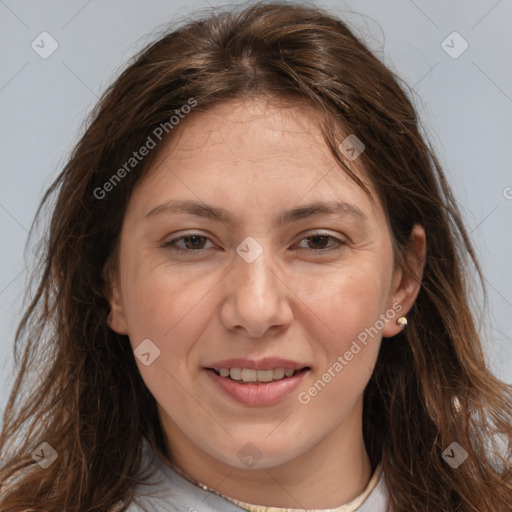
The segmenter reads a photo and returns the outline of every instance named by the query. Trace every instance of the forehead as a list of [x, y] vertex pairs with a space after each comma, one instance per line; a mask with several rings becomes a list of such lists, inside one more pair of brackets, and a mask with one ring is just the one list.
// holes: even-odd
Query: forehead
[[[354, 200], [365, 203], [367, 209], [373, 209], [373, 202], [367, 195], [341, 168], [327, 147], [321, 131], [323, 119], [317, 111], [305, 104], [279, 104], [267, 98], [247, 101], [230, 101], [215, 106], [204, 112], [195, 112], [186, 117], [161, 144], [158, 155], [141, 185], [138, 195], [145, 191], [145, 207], [154, 206], [156, 196], [164, 200], [166, 193], [180, 190], [200, 201], [205, 193], [211, 198], [216, 195], [222, 201], [228, 191], [252, 195], [278, 195], [281, 203], [288, 199], [294, 203], [304, 199], [319, 200], [327, 198], [343, 200], [347, 194]], [[371, 184], [357, 160], [347, 163], [355, 174], [363, 180], [375, 197]]]
[[173, 160], [193, 158], [204, 156], [215, 157], [217, 165], [224, 160], [231, 161], [238, 159], [253, 162], [278, 161], [291, 162], [302, 168], [301, 162], [308, 163], [315, 161], [320, 168], [332, 163], [322, 139], [319, 114], [304, 105], [281, 105], [271, 100], [262, 98], [248, 101], [232, 101], [217, 105], [204, 112], [197, 112], [186, 118], [167, 142], [162, 156], [172, 156]]

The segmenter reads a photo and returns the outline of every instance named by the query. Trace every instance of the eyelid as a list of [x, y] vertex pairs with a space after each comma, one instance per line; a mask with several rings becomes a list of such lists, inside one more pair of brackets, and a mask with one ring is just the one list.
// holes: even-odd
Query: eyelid
[[299, 243], [306, 239], [318, 236], [328, 237], [336, 242], [337, 246], [327, 248], [323, 249], [319, 249], [301, 248], [301, 250], [306, 252], [319, 254], [322, 253], [326, 254], [331, 251], [335, 251], [340, 249], [349, 243], [344, 239], [327, 232], [320, 230], [317, 231], [309, 232], [305, 232], [300, 235]]
[[[347, 240], [334, 235], [328, 232], [323, 231], [320, 229], [315, 231], [307, 231], [300, 234], [300, 238], [297, 243], [299, 243], [308, 238], [311, 238], [317, 236], [323, 236], [331, 239], [336, 242], [337, 246], [323, 249], [300, 248], [302, 252], [306, 252], [319, 254], [337, 250], [344, 246], [348, 245]], [[185, 233], [172, 239], [166, 241], [162, 243], [162, 247], [168, 249], [178, 252], [197, 255], [203, 253], [208, 249], [185, 249], [177, 246], [176, 242], [184, 238], [189, 238], [195, 236], [206, 239], [208, 241], [214, 243], [210, 236], [194, 231], [195, 232]]]
[[207, 249], [200, 249], [196, 250], [190, 249], [184, 249], [176, 245], [176, 241], [177, 242], [185, 238], [190, 238], [195, 236], [201, 238], [203, 238], [210, 242], [214, 244], [215, 243], [209, 235], [206, 235], [200, 232], [193, 231], [189, 233], [185, 233], [163, 242], [162, 241], [161, 248], [173, 250], [176, 252], [186, 253], [193, 254], [193, 253], [198, 254], [203, 252]]

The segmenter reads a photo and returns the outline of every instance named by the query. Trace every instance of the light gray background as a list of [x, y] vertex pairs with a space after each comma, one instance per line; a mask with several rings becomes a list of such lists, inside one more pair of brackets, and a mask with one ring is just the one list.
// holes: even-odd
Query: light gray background
[[[489, 306], [483, 318], [486, 337], [486, 348], [493, 370], [504, 381], [512, 384], [512, 279], [510, 268], [512, 257], [512, 143], [512, 0], [414, 0], [352, 0], [344, 2], [333, 1], [314, 2], [343, 17], [366, 39], [381, 58], [404, 78], [417, 94], [415, 101], [426, 130], [435, 147], [463, 210], [466, 221], [484, 268], [489, 294]], [[52, 1], [0, 0], [0, 159], [0, 333], [0, 410], [5, 405], [13, 377], [13, 339], [15, 327], [21, 316], [21, 299], [28, 275], [23, 253], [28, 230], [43, 192], [62, 167], [79, 134], [82, 121], [106, 86], [118, 75], [126, 60], [151, 38], [150, 33], [155, 27], [209, 5], [226, 5], [221, 1], [159, 0], [144, 1], [110, 0]], [[42, 59], [30, 46], [44, 30], [58, 42], [58, 48], [48, 59]], [[452, 58], [442, 48], [442, 42], [456, 30], [470, 46], [457, 58]], [[459, 39], [447, 38], [454, 52], [461, 48]]]

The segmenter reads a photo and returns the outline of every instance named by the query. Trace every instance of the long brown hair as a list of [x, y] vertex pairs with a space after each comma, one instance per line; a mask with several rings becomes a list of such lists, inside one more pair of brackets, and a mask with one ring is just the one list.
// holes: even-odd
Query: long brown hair
[[[141, 438], [146, 437], [155, 449], [165, 452], [155, 401], [139, 374], [128, 338], [107, 327], [109, 308], [105, 292], [115, 259], [121, 225], [130, 193], [151, 166], [156, 150], [113, 180], [113, 174], [165, 123], [172, 138], [169, 119], [193, 99], [196, 113], [232, 99], [261, 96], [304, 102], [323, 114], [323, 134], [328, 147], [345, 173], [364, 186], [345, 164], [339, 148], [340, 132], [354, 134], [367, 146], [360, 159], [375, 186], [390, 223], [396, 261], [402, 265], [413, 223], [420, 223], [426, 231], [427, 254], [421, 290], [409, 317], [407, 330], [382, 343], [376, 367], [364, 394], [363, 435], [373, 469], [381, 462], [394, 512], [510, 512], [512, 501], [511, 439], [512, 433], [512, 389], [495, 378], [486, 366], [472, 298], [475, 285], [483, 285], [482, 275], [458, 209], [438, 161], [421, 133], [415, 112], [404, 85], [353, 34], [343, 22], [314, 7], [280, 3], [260, 4], [215, 13], [167, 32], [139, 52], [101, 98], [62, 172], [46, 192], [36, 214], [37, 219], [55, 195], [35, 290], [16, 332], [15, 351], [19, 370], [4, 415], [0, 446], [4, 466], [0, 472], [0, 511], [106, 511], [131, 501], [141, 458]], [[45, 441], [58, 453], [57, 461], [42, 470], [31, 453]], [[442, 452], [455, 441], [469, 454], [456, 470], [443, 459]], [[497, 445], [499, 439], [508, 444], [508, 453]], [[37, 372], [35, 384], [28, 381], [30, 372]]]

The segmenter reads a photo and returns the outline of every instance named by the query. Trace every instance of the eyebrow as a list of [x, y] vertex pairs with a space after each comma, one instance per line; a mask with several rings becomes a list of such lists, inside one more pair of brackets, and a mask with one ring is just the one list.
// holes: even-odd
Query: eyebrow
[[[276, 221], [278, 225], [289, 223], [310, 217], [315, 215], [326, 214], [348, 215], [363, 220], [367, 220], [367, 216], [356, 206], [350, 203], [343, 201], [326, 202], [320, 201], [297, 207], [284, 211], [277, 217]], [[184, 213], [200, 217], [218, 221], [228, 224], [233, 224], [234, 220], [230, 212], [223, 208], [191, 200], [169, 200], [155, 207], [145, 214], [145, 218], [150, 218], [160, 214], [169, 212]]]

